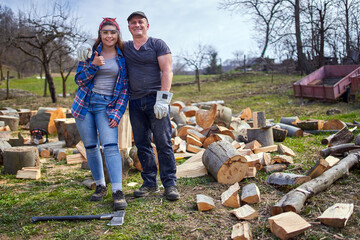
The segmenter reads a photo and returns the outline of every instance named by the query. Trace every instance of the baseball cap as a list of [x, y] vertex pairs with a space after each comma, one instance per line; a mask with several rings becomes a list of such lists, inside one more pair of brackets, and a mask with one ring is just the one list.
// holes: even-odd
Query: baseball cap
[[140, 11], [136, 11], [132, 13], [132, 15], [131, 13], [127, 19], [128, 23], [130, 19], [135, 16], [140, 16], [144, 18], [148, 21], [148, 20], [144, 12]]

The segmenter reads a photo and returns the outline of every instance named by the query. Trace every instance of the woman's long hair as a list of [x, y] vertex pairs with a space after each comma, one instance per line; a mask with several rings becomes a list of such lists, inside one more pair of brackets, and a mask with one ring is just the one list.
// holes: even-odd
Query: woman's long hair
[[[116, 43], [115, 44], [122, 52], [124, 48], [124, 42], [122, 40], [120, 29], [119, 30], [118, 26], [111, 21], [103, 21], [101, 25], [101, 29], [99, 29], [98, 33], [98, 37], [95, 43], [94, 44], [93, 48], [97, 48], [101, 41], [100, 30], [105, 26], [115, 26], [117, 28], [118, 32], [118, 39]], [[113, 21], [115, 21], [114, 19]]]

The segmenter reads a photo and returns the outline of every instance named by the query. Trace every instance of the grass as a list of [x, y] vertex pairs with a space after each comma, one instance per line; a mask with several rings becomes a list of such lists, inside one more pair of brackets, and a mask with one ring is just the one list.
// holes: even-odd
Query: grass
[[[110, 194], [101, 202], [89, 202], [92, 191], [84, 187], [81, 183], [84, 179], [91, 176], [89, 171], [80, 169], [79, 165], [68, 165], [63, 161], [58, 162], [51, 158], [41, 160], [42, 177], [38, 180], [28, 180], [16, 179], [14, 175], [0, 174], [0, 181], [6, 181], [0, 185], [0, 239], [230, 239], [232, 226], [238, 222], [229, 212], [230, 208], [223, 207], [220, 202], [220, 194], [229, 187], [218, 183], [210, 176], [177, 179], [182, 198], [176, 202], [169, 202], [162, 197], [162, 193], [142, 199], [133, 198], [132, 193], [142, 182], [140, 173], [132, 169], [123, 182], [123, 188], [128, 204], [125, 217], [125, 223], [120, 227], [110, 227], [106, 225], [107, 221], [98, 220], [73, 222], [31, 222], [31, 216], [104, 214], [112, 211], [112, 199]], [[173, 101], [179, 100], [188, 103], [215, 100], [225, 100], [225, 106], [232, 108], [232, 112], [236, 117], [245, 107], [250, 107], [252, 111], [265, 111], [267, 118], [273, 118], [276, 123], [282, 116], [297, 116], [301, 119], [327, 119], [336, 118], [347, 122], [360, 121], [359, 95], [350, 104], [339, 101], [327, 102], [295, 99], [292, 92], [292, 83], [300, 79], [299, 75], [248, 73], [224, 80], [207, 79], [207, 76], [202, 76], [201, 92], [197, 92], [197, 85], [176, 86], [171, 89], [174, 94]], [[360, 220], [359, 201], [360, 197], [359, 188], [360, 169], [354, 167], [346, 178], [340, 179], [328, 189], [308, 200], [300, 214], [303, 218], [312, 223], [311, 229], [296, 239], [360, 239], [358, 224]], [[259, 172], [255, 179], [245, 179], [240, 182], [240, 186], [250, 183], [256, 183], [260, 190], [262, 199], [260, 203], [251, 205], [259, 212], [260, 218], [250, 221], [254, 239], [277, 239], [269, 230], [267, 220], [270, 215], [269, 210], [290, 188], [275, 188], [265, 183], [268, 174]], [[319, 143], [325, 135], [314, 135], [300, 138], [286, 138], [283, 144], [294, 150], [297, 155], [294, 159], [296, 167], [302, 167], [294, 173], [302, 174], [312, 167], [319, 156], [318, 151], [325, 147]], [[337, 202], [345, 202], [354, 203], [355, 207], [353, 215], [344, 229], [331, 228], [317, 223], [316, 217], [327, 208]], [[73, 97], [59, 98], [57, 103], [51, 103], [50, 97], [31, 97], [25, 96], [0, 101], [0, 107], [27, 108], [34, 110], [41, 106], [60, 106], [70, 108]], [[24, 89], [43, 96], [43, 82], [33, 77], [22, 80], [11, 80], [11, 87]], [[214, 197], [216, 208], [208, 212], [198, 212], [196, 204], [196, 194], [203, 194]], [[193, 82], [193, 76], [174, 76], [174, 83]], [[342, 110], [339, 114], [328, 116], [325, 111], [335, 108]], [[74, 92], [76, 88], [71, 77], [67, 83], [69, 92]], [[61, 78], [54, 77], [58, 93], [61, 92]], [[126, 185], [131, 182], [138, 182], [138, 186], [132, 187]], [[28, 130], [20, 129], [25, 137]]]

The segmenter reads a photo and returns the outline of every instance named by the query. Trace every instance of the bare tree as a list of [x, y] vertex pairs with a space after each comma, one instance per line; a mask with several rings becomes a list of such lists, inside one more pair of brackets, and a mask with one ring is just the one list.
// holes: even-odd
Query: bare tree
[[19, 15], [19, 30], [14, 37], [12, 43], [18, 48], [26, 54], [36, 59], [41, 62], [45, 74], [46, 80], [48, 83], [52, 101], [53, 102], [57, 102], [56, 91], [50, 67], [50, 63], [55, 54], [59, 51], [64, 48], [64, 44], [58, 44], [58, 41], [76, 37], [75, 31], [77, 22], [75, 18], [71, 17], [69, 13], [71, 12], [68, 4], [61, 4], [54, 2], [52, 9], [47, 14], [41, 15], [38, 14], [34, 6], [28, 13]]
[[4, 59], [8, 56], [10, 55], [6, 54], [10, 47], [9, 40], [11, 33], [15, 28], [14, 17], [13, 13], [11, 9], [5, 6], [0, 6], [0, 80], [4, 79], [3, 62]]
[[206, 60], [208, 59], [209, 47], [208, 45], [204, 45], [200, 43], [197, 46], [197, 48], [193, 50], [192, 54], [187, 53], [183, 54], [182, 58], [186, 64], [188, 66], [194, 69], [195, 71], [195, 77], [198, 87], [198, 91], [200, 91], [200, 75], [199, 71]]

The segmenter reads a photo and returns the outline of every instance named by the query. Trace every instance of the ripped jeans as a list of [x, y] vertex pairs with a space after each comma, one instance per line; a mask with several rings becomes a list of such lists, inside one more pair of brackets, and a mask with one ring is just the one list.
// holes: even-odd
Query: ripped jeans
[[121, 190], [122, 182], [122, 162], [118, 146], [118, 127], [112, 128], [109, 125], [109, 119], [105, 109], [107, 105], [111, 100], [112, 96], [103, 95], [92, 92], [91, 95], [88, 110], [84, 120], [75, 118], [78, 131], [86, 149], [87, 160], [94, 180], [97, 181], [104, 178], [104, 168], [100, 149], [99, 138], [103, 149], [106, 164], [112, 186], [117, 185]]

